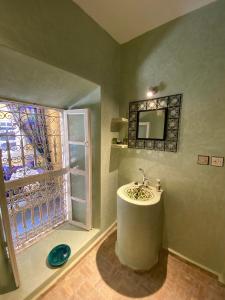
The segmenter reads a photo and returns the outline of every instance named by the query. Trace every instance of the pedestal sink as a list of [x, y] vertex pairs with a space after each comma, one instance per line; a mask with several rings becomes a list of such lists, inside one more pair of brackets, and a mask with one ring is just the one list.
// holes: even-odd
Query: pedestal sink
[[131, 183], [120, 187], [117, 191], [117, 232], [116, 253], [121, 263], [135, 270], [144, 271], [151, 269], [158, 261], [159, 251], [161, 246], [162, 236], [162, 224], [161, 199], [162, 191], [157, 191], [155, 187], [148, 186], [146, 187], [140, 184]]

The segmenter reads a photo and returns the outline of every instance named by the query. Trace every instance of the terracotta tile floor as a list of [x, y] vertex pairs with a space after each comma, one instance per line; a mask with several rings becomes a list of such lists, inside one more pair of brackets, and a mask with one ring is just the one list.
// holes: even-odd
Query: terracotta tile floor
[[214, 277], [196, 267], [186, 263], [174, 256], [164, 251], [161, 255], [159, 264], [153, 268], [150, 272], [142, 273], [135, 272], [120, 264], [114, 252], [116, 237], [115, 232], [100, 244], [95, 247], [85, 258], [60, 280], [46, 293], [39, 299], [46, 300], [88, 300], [141, 299], [166, 300], [225, 300], [225, 287], [220, 286]]

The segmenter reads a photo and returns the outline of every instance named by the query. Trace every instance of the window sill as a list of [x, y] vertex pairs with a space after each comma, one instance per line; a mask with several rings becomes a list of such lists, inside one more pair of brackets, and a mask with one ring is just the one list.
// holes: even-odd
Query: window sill
[[[20, 288], [12, 292], [2, 295], [1, 296], [1, 300], [13, 300], [24, 299], [41, 288], [42, 288], [67, 268], [71, 261], [72, 261], [79, 255], [92, 243], [99, 233], [100, 229], [93, 229], [89, 231], [73, 226], [66, 222], [55, 229], [45, 237], [28, 248], [22, 251], [17, 255], [17, 259], [21, 283]], [[63, 243], [68, 244], [71, 248], [71, 256], [68, 262], [63, 267], [54, 269], [49, 268], [46, 264], [46, 259], [51, 249], [56, 245]]]

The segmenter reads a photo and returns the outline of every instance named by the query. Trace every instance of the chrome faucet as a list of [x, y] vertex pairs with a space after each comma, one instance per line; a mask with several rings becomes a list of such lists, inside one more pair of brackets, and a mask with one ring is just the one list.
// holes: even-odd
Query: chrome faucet
[[140, 173], [141, 171], [142, 177], [142, 184], [145, 186], [147, 186], [150, 181], [150, 179], [146, 177], [144, 170], [141, 168], [139, 168]]

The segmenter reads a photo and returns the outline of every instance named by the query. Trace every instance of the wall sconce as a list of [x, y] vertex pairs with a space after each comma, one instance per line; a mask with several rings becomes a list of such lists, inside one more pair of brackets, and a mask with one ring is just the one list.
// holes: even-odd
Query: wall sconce
[[159, 90], [157, 86], [153, 87], [150, 87], [147, 92], [146, 95], [149, 99], [150, 98], [154, 96], [158, 91]]

